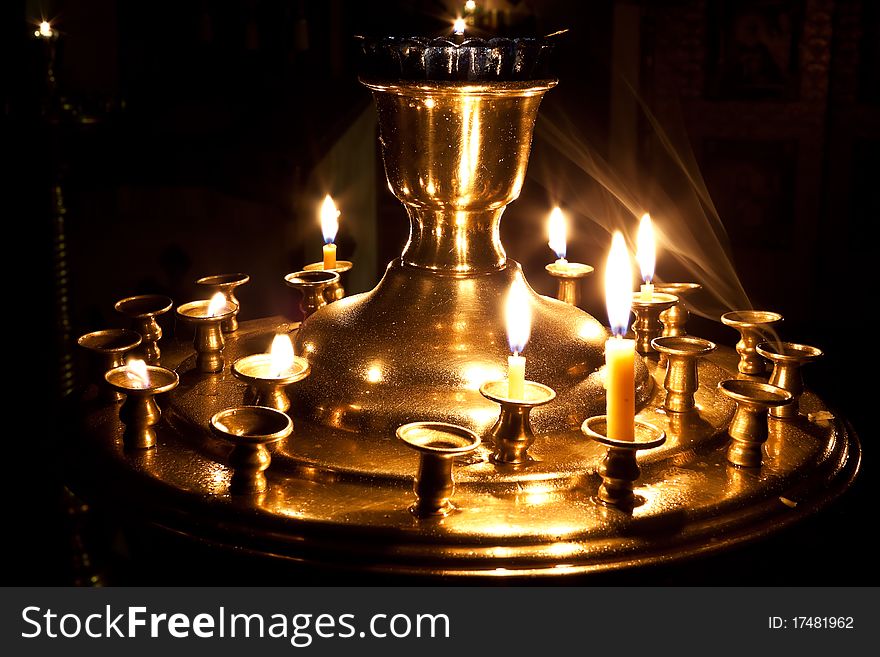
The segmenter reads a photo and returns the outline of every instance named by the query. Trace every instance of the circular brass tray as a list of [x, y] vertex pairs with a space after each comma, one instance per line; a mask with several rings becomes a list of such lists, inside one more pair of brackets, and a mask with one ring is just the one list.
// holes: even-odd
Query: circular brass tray
[[[392, 435], [371, 436], [315, 425], [295, 416], [293, 435], [274, 449], [267, 493], [253, 498], [229, 496], [228, 445], [210, 435], [207, 420], [218, 411], [243, 403], [246, 388], [226, 370], [213, 376], [196, 372], [190, 342], [167, 340], [162, 343], [164, 365], [177, 369], [181, 380], [178, 389], [158, 400], [164, 412], [155, 451], [124, 452], [117, 404], [105, 404], [89, 390], [78, 405], [79, 429], [68, 443], [71, 485], [87, 499], [125, 500], [125, 510], [174, 533], [241, 552], [324, 567], [434, 576], [565, 576], [672, 560], [725, 548], [770, 533], [821, 508], [848, 487], [859, 469], [860, 443], [846, 422], [834, 417], [819, 398], [807, 391], [801, 401], [803, 416], [792, 422], [772, 421], [761, 469], [740, 469], [725, 462], [726, 427], [735, 408], [716, 389], [718, 381], [736, 376], [737, 354], [723, 347], [699, 364], [698, 413], [680, 415], [663, 413], [662, 369], [649, 362], [654, 388], [639, 417], [663, 429], [669, 437], [662, 447], [638, 455], [642, 474], [636, 492], [645, 501], [630, 514], [598, 503], [593, 499], [600, 480], [595, 471], [605, 450], [583, 436], [576, 424], [568, 431], [539, 435], [530, 452], [536, 461], [525, 467], [499, 467], [489, 462], [490, 446], [484, 446], [456, 463], [455, 513], [438, 520], [418, 520], [409, 511], [418, 456]], [[276, 317], [241, 323], [239, 331], [227, 340], [225, 360], [266, 350], [275, 332], [297, 329]], [[496, 417], [481, 419], [487, 429]]]

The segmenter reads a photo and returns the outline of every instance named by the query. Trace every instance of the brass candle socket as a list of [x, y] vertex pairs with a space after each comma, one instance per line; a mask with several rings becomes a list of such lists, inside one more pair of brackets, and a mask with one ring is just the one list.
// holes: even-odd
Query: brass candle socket
[[654, 292], [650, 301], [642, 301], [640, 293], [635, 293], [633, 297], [632, 306], [636, 319], [632, 326], [635, 336], [636, 349], [639, 354], [646, 356], [655, 352], [650, 342], [655, 338], [660, 336], [662, 329], [659, 317], [661, 313], [673, 307], [678, 301], [678, 297], [670, 294]]
[[236, 309], [232, 316], [222, 322], [221, 328], [224, 333], [235, 332], [238, 328], [238, 323], [237, 316], [240, 309], [240, 303], [235, 294], [235, 289], [240, 286], [244, 285], [250, 281], [249, 275], [242, 273], [232, 273], [207, 276], [197, 279], [196, 284], [207, 287], [212, 295], [217, 292], [221, 292], [224, 296], [228, 304], [236, 305]]
[[741, 467], [760, 467], [762, 460], [762, 447], [768, 437], [768, 409], [790, 403], [793, 397], [792, 393], [770, 384], [751, 380], [729, 379], [718, 383], [719, 391], [736, 402], [736, 411], [727, 430], [732, 440], [727, 453], [727, 461]]
[[756, 346], [757, 353], [773, 363], [774, 367], [768, 382], [790, 392], [793, 396], [792, 402], [783, 406], [771, 407], [769, 412], [771, 416], [783, 419], [790, 419], [798, 417], [799, 411], [799, 401], [804, 388], [801, 372], [801, 367], [806, 364], [812, 362], [822, 356], [823, 352], [815, 347], [788, 342], [764, 342]]
[[161, 353], [158, 343], [162, 336], [162, 330], [156, 318], [169, 311], [173, 305], [173, 300], [164, 295], [150, 294], [127, 297], [115, 303], [115, 310], [131, 320], [133, 329], [140, 334], [143, 340], [142, 345], [145, 361], [149, 364], [159, 364]]
[[259, 406], [241, 406], [221, 411], [212, 416], [209, 422], [211, 431], [216, 437], [232, 444], [233, 448], [229, 456], [229, 464], [233, 471], [229, 489], [230, 493], [237, 495], [250, 495], [264, 493], [268, 487], [265, 472], [271, 462], [271, 456], [266, 446], [279, 442], [290, 435], [293, 427], [291, 419], [284, 413], [275, 409]]
[[104, 377], [109, 370], [125, 365], [125, 355], [140, 345], [143, 339], [137, 332], [127, 329], [110, 329], [91, 332], [81, 336], [77, 339], [77, 344], [92, 355], [90, 366], [92, 377], [101, 391], [101, 396], [109, 401], [115, 402], [124, 399], [124, 395], [109, 386]]
[[339, 282], [340, 274], [334, 271], [316, 270], [302, 270], [286, 275], [284, 279], [287, 285], [300, 291], [302, 295], [300, 306], [303, 316], [303, 321], [328, 303], [325, 293], [327, 289]]
[[205, 373], [214, 373], [223, 371], [224, 363], [222, 354], [225, 344], [221, 327], [222, 323], [230, 318], [237, 310], [237, 306], [228, 302], [213, 314], [209, 314], [210, 300], [200, 300], [181, 305], [176, 310], [178, 318], [195, 326], [195, 335], [193, 344], [197, 353], [196, 366], [199, 371]]
[[695, 408], [694, 394], [697, 390], [699, 385], [697, 364], [700, 357], [707, 355], [716, 349], [716, 345], [711, 341], [688, 336], [669, 336], [652, 339], [653, 349], [666, 358], [667, 366], [664, 384], [666, 395], [664, 406], [667, 410], [678, 413], [688, 411]]
[[156, 433], [154, 427], [161, 419], [161, 411], [155, 400], [155, 395], [167, 392], [177, 387], [179, 380], [177, 373], [166, 368], [155, 366], [147, 366], [148, 381], [131, 377], [128, 367], [123, 366], [112, 369], [105, 374], [105, 380], [113, 390], [125, 395], [125, 401], [120, 408], [119, 417], [125, 426], [123, 434], [123, 443], [126, 449], [150, 449], [156, 446]]
[[498, 464], [522, 464], [531, 461], [528, 451], [535, 439], [529, 416], [532, 408], [549, 403], [556, 397], [555, 391], [548, 386], [530, 381], [525, 381], [525, 399], [513, 399], [508, 397], [508, 380], [486, 382], [480, 389], [480, 393], [486, 398], [501, 405], [499, 418], [487, 435], [495, 448], [491, 459]]
[[636, 451], [657, 448], [666, 441], [665, 432], [653, 425], [636, 419], [634, 441], [620, 440], [607, 436], [607, 415], [590, 417], [582, 423], [581, 430], [584, 435], [608, 448], [605, 455], [598, 468], [602, 481], [598, 489], [597, 498], [601, 503], [626, 510], [632, 509], [637, 501], [634, 492], [634, 485], [641, 473], [637, 463]]
[[756, 350], [756, 346], [767, 338], [767, 334], [772, 332], [772, 327], [783, 319], [782, 315], [774, 312], [755, 310], [730, 311], [721, 316], [721, 320], [724, 324], [735, 328], [740, 334], [740, 339], [736, 346], [736, 350], [740, 357], [738, 371], [743, 374], [750, 375], [764, 375], [766, 371], [765, 362]]
[[590, 274], [595, 270], [592, 266], [580, 263], [571, 262], [561, 263], [557, 261], [549, 264], [545, 266], [545, 270], [552, 276], [558, 280], [558, 284], [557, 299], [573, 306], [579, 306], [580, 302], [580, 280]]
[[694, 283], [664, 283], [655, 285], [655, 292], [673, 295], [678, 298], [678, 302], [674, 305], [660, 314], [660, 320], [663, 326], [661, 337], [680, 336], [687, 335], [686, 326], [689, 313], [685, 303], [685, 298], [697, 290], [701, 289], [701, 285]]
[[454, 491], [454, 482], [452, 474], [454, 457], [467, 454], [475, 450], [481, 443], [479, 436], [466, 428], [451, 424], [439, 422], [415, 422], [398, 427], [396, 434], [407, 446], [417, 451], [420, 457], [419, 466], [413, 489], [416, 495], [416, 502], [409, 507], [410, 512], [421, 518], [446, 516], [455, 508], [451, 501]]
[[349, 261], [343, 261], [337, 260], [334, 268], [324, 269], [323, 262], [312, 263], [305, 266], [303, 271], [328, 271], [337, 273], [341, 276], [337, 282], [329, 284], [324, 291], [324, 296], [328, 304], [340, 300], [345, 297], [345, 290], [342, 284], [341, 278], [343, 274], [351, 270], [354, 264]]
[[232, 372], [235, 377], [249, 385], [248, 394], [245, 399], [246, 403], [255, 405], [268, 407], [285, 412], [290, 409], [290, 400], [286, 392], [286, 387], [307, 377], [310, 373], [310, 367], [308, 361], [301, 357], [294, 357], [293, 365], [281, 372], [272, 371], [272, 354], [265, 353], [251, 355], [237, 359], [232, 366]]

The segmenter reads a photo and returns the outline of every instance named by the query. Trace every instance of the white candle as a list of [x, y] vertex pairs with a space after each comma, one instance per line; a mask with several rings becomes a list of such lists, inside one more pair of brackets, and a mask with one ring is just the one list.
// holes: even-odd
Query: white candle
[[508, 399], [525, 399], [525, 376], [526, 358], [521, 355], [530, 336], [531, 324], [531, 309], [529, 303], [529, 293], [522, 275], [518, 273], [508, 294], [505, 310], [508, 341], [512, 354], [508, 359]]

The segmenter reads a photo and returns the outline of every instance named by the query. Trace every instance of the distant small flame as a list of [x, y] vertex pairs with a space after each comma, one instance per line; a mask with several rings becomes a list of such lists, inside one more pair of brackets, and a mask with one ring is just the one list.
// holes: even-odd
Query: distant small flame
[[466, 12], [470, 13], [474, 12], [476, 8], [476, 4], [475, 0], [467, 0], [465, 4], [465, 8]]
[[529, 305], [528, 289], [522, 275], [518, 273], [507, 296], [505, 312], [506, 318], [506, 326], [509, 345], [512, 353], [517, 356], [523, 351], [529, 339], [531, 330], [531, 309]]
[[331, 197], [328, 193], [325, 197], [322, 204], [320, 214], [321, 227], [325, 244], [329, 244], [334, 242], [337, 234], [339, 225], [338, 220], [340, 213]]
[[630, 258], [623, 236], [620, 232], [615, 232], [607, 262], [605, 276], [605, 286], [606, 304], [610, 326], [614, 335], [621, 336], [625, 335], [631, 309], [633, 288]]
[[464, 35], [465, 29], [466, 24], [464, 18], [458, 17], [460, 18], [456, 18], [453, 24], [453, 34], [458, 35]]
[[280, 376], [291, 369], [294, 363], [295, 358], [293, 344], [288, 334], [276, 334], [274, 338], [270, 351], [271, 363], [271, 369], [274, 376]]
[[655, 236], [652, 222], [649, 214], [645, 213], [642, 217], [640, 223], [637, 236], [637, 250], [636, 259], [640, 267], [642, 279], [647, 283], [651, 283], [653, 279], [655, 271], [656, 255]]
[[207, 309], [208, 316], [212, 317], [217, 315], [226, 307], [226, 299], [223, 293], [217, 292], [212, 296]]
[[126, 364], [125, 374], [132, 383], [140, 387], [147, 388], [150, 384], [149, 370], [145, 361], [140, 359], [131, 359]]
[[39, 29], [34, 32], [35, 36], [46, 37], [51, 37], [54, 33], [51, 27], [51, 24], [47, 21], [42, 21], [39, 25]]
[[565, 216], [559, 207], [555, 207], [550, 214], [548, 230], [549, 234], [549, 246], [556, 254], [559, 259], [565, 259], [567, 251], [567, 222]]

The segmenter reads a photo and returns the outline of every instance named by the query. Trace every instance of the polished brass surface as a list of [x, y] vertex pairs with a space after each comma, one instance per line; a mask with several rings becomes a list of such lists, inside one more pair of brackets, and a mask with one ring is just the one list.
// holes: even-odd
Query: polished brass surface
[[689, 314], [685, 298], [696, 291], [701, 289], [701, 285], [694, 283], [681, 282], [679, 283], [659, 283], [654, 285], [655, 292], [674, 295], [679, 299], [677, 303], [660, 314], [660, 320], [663, 326], [661, 337], [670, 337], [687, 335], [686, 325]]
[[125, 401], [119, 409], [118, 418], [125, 426], [123, 434], [123, 443], [126, 449], [136, 450], [153, 448], [156, 444], [156, 433], [155, 426], [161, 418], [161, 411], [155, 400], [155, 396], [173, 390], [179, 383], [179, 376], [173, 371], [159, 366], [148, 366], [149, 384], [134, 384], [129, 377], [127, 366], [120, 366], [105, 373], [105, 379], [111, 388], [125, 396]]
[[766, 375], [766, 367], [765, 362], [756, 350], [756, 346], [767, 339], [773, 332], [774, 325], [783, 320], [782, 315], [771, 311], [749, 310], [727, 312], [721, 316], [721, 321], [725, 324], [734, 328], [740, 333], [740, 339], [735, 348], [740, 356], [738, 371], [743, 374], [762, 376]]
[[226, 299], [227, 303], [236, 306], [236, 309], [232, 316], [222, 322], [221, 327], [222, 331], [227, 333], [236, 331], [238, 328], [238, 322], [237, 318], [240, 308], [240, 303], [235, 294], [236, 288], [248, 283], [250, 279], [249, 275], [242, 273], [232, 273], [206, 276], [198, 279], [195, 283], [207, 287], [210, 291], [211, 295], [216, 292], [221, 292]]
[[570, 262], [563, 264], [556, 261], [545, 266], [545, 270], [558, 280], [557, 299], [573, 306], [580, 306], [580, 288], [579, 281], [593, 272], [594, 268], [592, 266], [580, 263]]
[[131, 320], [133, 329], [140, 334], [143, 340], [142, 347], [144, 354], [144, 358], [148, 364], [158, 365], [161, 360], [161, 352], [158, 343], [162, 336], [162, 330], [156, 318], [168, 312], [173, 305], [172, 299], [163, 295], [149, 294], [127, 297], [115, 303], [115, 310], [124, 315]]
[[245, 399], [249, 405], [270, 407], [280, 411], [287, 412], [290, 408], [290, 400], [286, 392], [286, 387], [307, 377], [310, 373], [310, 367], [307, 361], [303, 358], [295, 356], [293, 364], [286, 372], [277, 375], [267, 376], [264, 369], [272, 363], [272, 354], [265, 353], [247, 356], [237, 359], [232, 366], [232, 372], [235, 377], [248, 384], [248, 395]]
[[197, 368], [204, 373], [214, 373], [222, 371], [224, 366], [223, 351], [225, 344], [221, 324], [231, 318], [238, 310], [238, 306], [226, 301], [224, 306], [213, 314], [209, 314], [210, 300], [200, 300], [180, 305], [176, 311], [178, 319], [195, 325], [195, 333], [193, 345], [197, 353]]
[[643, 301], [638, 293], [633, 294], [632, 309], [636, 319], [632, 326], [635, 335], [636, 349], [638, 353], [647, 356], [656, 353], [651, 343], [653, 339], [660, 336], [662, 329], [659, 317], [661, 313], [671, 308], [678, 303], [678, 299], [675, 295], [655, 292], [650, 301]]
[[556, 398], [556, 392], [547, 386], [526, 380], [524, 385], [525, 399], [515, 399], [508, 396], [508, 380], [486, 382], [480, 389], [480, 393], [486, 398], [499, 404], [501, 408], [498, 419], [487, 435], [487, 440], [494, 448], [491, 460], [500, 465], [520, 465], [528, 463], [534, 460], [528, 454], [528, 449], [536, 439], [529, 417], [533, 408], [547, 404]]
[[451, 501], [454, 492], [453, 467], [453, 459], [473, 452], [481, 443], [480, 438], [473, 432], [465, 428], [446, 423], [432, 422], [415, 422], [398, 427], [396, 434], [407, 446], [419, 452], [419, 468], [412, 487], [418, 500], [408, 508], [415, 515], [422, 518], [447, 516], [455, 508]]
[[324, 292], [324, 296], [328, 303], [339, 300], [345, 297], [345, 290], [342, 283], [342, 275], [352, 269], [353, 263], [350, 261], [336, 260], [336, 267], [325, 270], [322, 262], [310, 263], [303, 268], [304, 271], [331, 271], [340, 274], [340, 280], [329, 285]]
[[663, 408], [676, 413], [690, 411], [696, 407], [694, 395], [698, 388], [698, 372], [697, 363], [698, 359], [707, 355], [716, 349], [716, 345], [711, 341], [687, 336], [663, 336], [652, 339], [652, 347], [666, 359], [666, 375], [664, 379], [664, 387], [667, 393]]
[[320, 269], [322, 270], [304, 270], [288, 274], [283, 278], [288, 286], [298, 290], [301, 294], [300, 308], [304, 321], [317, 311], [328, 304], [327, 292], [340, 283], [340, 274], [333, 271]]
[[241, 406], [221, 411], [212, 416], [209, 425], [215, 436], [232, 444], [233, 448], [229, 456], [229, 463], [233, 470], [229, 486], [229, 492], [236, 495], [251, 495], [263, 493], [267, 490], [267, 481], [265, 473], [271, 462], [271, 456], [266, 446], [287, 438], [292, 433], [292, 422], [286, 414], [278, 410], [260, 406]]
[[77, 341], [78, 345], [92, 355], [90, 366], [91, 377], [98, 386], [102, 396], [111, 401], [121, 401], [125, 395], [112, 389], [105, 380], [105, 375], [109, 370], [125, 365], [125, 355], [140, 345], [142, 341], [141, 335], [130, 329], [107, 329], [88, 333], [79, 337]]
[[800, 397], [804, 389], [804, 385], [801, 373], [801, 366], [814, 361], [823, 355], [822, 351], [816, 347], [788, 342], [764, 342], [756, 346], [757, 353], [773, 363], [773, 370], [769, 380], [770, 384], [778, 386], [792, 393], [793, 397], [792, 403], [781, 406], [771, 407], [769, 412], [771, 416], [783, 419], [793, 419], [798, 417], [799, 411]]
[[730, 379], [720, 383], [719, 388], [721, 392], [736, 402], [737, 409], [727, 430], [732, 440], [726, 457], [730, 463], [742, 467], [759, 467], [762, 463], [762, 448], [768, 437], [768, 409], [790, 403], [793, 398], [793, 394], [776, 386], [752, 380]]

